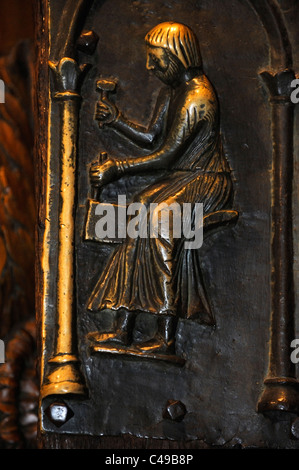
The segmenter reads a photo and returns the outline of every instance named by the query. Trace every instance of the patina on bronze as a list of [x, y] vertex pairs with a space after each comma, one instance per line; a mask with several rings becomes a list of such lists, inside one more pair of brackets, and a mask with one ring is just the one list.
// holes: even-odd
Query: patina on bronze
[[[165, 86], [161, 90], [149, 128], [129, 122], [105, 93], [115, 90], [115, 81], [99, 80], [96, 87], [102, 91], [102, 97], [96, 108], [96, 117], [101, 127], [110, 125], [122, 137], [127, 138], [150, 151], [149, 155], [122, 159], [108, 158], [101, 162], [95, 162], [90, 169], [90, 180], [93, 188], [99, 188], [126, 175], [134, 175], [153, 170], [164, 170], [165, 174], [133, 197], [133, 202], [140, 202], [147, 207], [151, 204], [157, 204], [157, 214], [153, 213], [153, 218], [159, 218], [160, 204], [166, 204], [169, 208], [173, 203], [188, 204], [202, 203], [205, 216], [218, 212], [218, 219], [225, 224], [228, 219], [235, 220], [237, 213], [223, 210], [231, 208], [233, 192], [229, 166], [223, 151], [220, 129], [219, 108], [215, 90], [203, 71], [201, 57], [196, 37], [190, 28], [180, 23], [166, 22], [155, 26], [146, 36], [147, 55], [146, 68], [158, 77]], [[178, 317], [196, 319], [213, 327], [215, 319], [210, 307], [200, 268], [198, 250], [184, 249], [184, 240], [175, 238], [171, 230], [169, 236], [150, 237], [133, 239], [128, 236], [114, 251], [103, 273], [102, 272], [89, 300], [88, 309], [94, 312], [110, 309], [118, 311], [113, 331], [89, 334], [94, 352], [124, 353], [148, 357], [178, 360], [175, 356], [175, 336]], [[156, 316], [157, 322], [156, 334], [151, 338], [132, 340], [135, 316], [142, 312], [150, 313]], [[146, 226], [151, 222], [147, 213]]]
[[[57, 66], [63, 58], [74, 59], [78, 65], [90, 60], [94, 66], [83, 87], [78, 128], [74, 127], [78, 140], [77, 179], [73, 208], [75, 221], [73, 258], [76, 271], [72, 272], [74, 284], [70, 283], [75, 309], [60, 324], [71, 324], [72, 330], [66, 344], [71, 344], [77, 370], [80, 362], [84, 380], [78, 380], [78, 388], [87, 384], [89, 396], [70, 395], [64, 388], [62, 398], [44, 394], [41, 405], [41, 426], [45, 442], [89, 443], [93, 436], [114, 436], [118, 446], [120, 437], [127, 443], [126, 436], [142, 436], [144, 445], [177, 446], [276, 446], [279, 433], [279, 442], [293, 447], [283, 422], [273, 425], [257, 411], [280, 417], [280, 411], [295, 413], [298, 407], [297, 384], [293, 365], [289, 363], [289, 344], [294, 335], [294, 312], [292, 303], [292, 214], [291, 201], [293, 148], [291, 144], [293, 135], [292, 106], [281, 84], [287, 87], [294, 76], [291, 52], [294, 34], [279, 3], [273, 0], [233, 2], [238, 21], [231, 20], [227, 1], [178, 2], [168, 11], [171, 2], [165, 4], [152, 0], [149, 15], [143, 8], [148, 1], [130, 3], [119, 0], [103, 2], [66, 1], [59, 28], [60, 2], [50, 0], [51, 61]], [[242, 216], [234, 228], [207, 241], [201, 252], [202, 279], [205, 283], [204, 295], [211, 305], [205, 321], [199, 310], [189, 320], [173, 295], [167, 297], [174, 305], [175, 315], [141, 311], [151, 321], [170, 317], [169, 324], [177, 322], [175, 341], [168, 344], [156, 331], [147, 339], [156, 350], [145, 350], [145, 340], [140, 334], [139, 310], [121, 308], [101, 310], [99, 281], [109, 263], [113, 272], [113, 254], [122, 252], [127, 241], [112, 244], [96, 243], [94, 209], [97, 204], [115, 203], [117, 194], [129, 193], [129, 201], [140, 201], [140, 195], [154, 197], [150, 189], [164, 178], [167, 183], [178, 170], [175, 165], [155, 167], [148, 157], [159, 154], [169, 133], [167, 126], [177, 114], [178, 106], [173, 100], [181, 84], [169, 82], [169, 74], [165, 75], [166, 89], [156, 101], [157, 81], [145, 72], [141, 37], [163, 18], [189, 24], [199, 37], [206, 71], [215, 87], [221, 106], [221, 129], [225, 138], [224, 145], [232, 169], [223, 175], [229, 179], [234, 176], [234, 205], [228, 204], [220, 210], [205, 211], [205, 231], [220, 228], [238, 217], [232, 208], [242, 211]], [[44, 384], [57, 365], [50, 361], [57, 351], [59, 319], [56, 290], [60, 206], [59, 139], [63, 122], [55, 99], [47, 106], [47, 97], [42, 96], [41, 116], [49, 115], [49, 134], [43, 133], [47, 186], [39, 230], [43, 237], [41, 258], [43, 285], [39, 311], [42, 334], [41, 376]], [[171, 70], [179, 74], [189, 58], [173, 46], [161, 50], [148, 58], [148, 65], [155, 58], [163, 62], [173, 57]], [[162, 126], [160, 139], [135, 122], [144, 123], [154, 109], [164, 105], [167, 99], [172, 109], [166, 107], [163, 121], [153, 122], [156, 129]], [[96, 30], [100, 38], [94, 56], [87, 58], [90, 47], [75, 49], [81, 29]], [[270, 77], [268, 81], [272, 105], [258, 78], [261, 71], [267, 71], [278, 86], [277, 94]], [[52, 410], [61, 410], [62, 403], [65, 417], [70, 409], [68, 420], [54, 421]], [[117, 342], [127, 319], [127, 343]], [[270, 246], [273, 241], [273, 278], [270, 282]], [[116, 320], [112, 328], [104, 329], [106, 311], [110, 320]], [[267, 368], [269, 335], [271, 339], [268, 377], [263, 381]], [[270, 329], [270, 289], [274, 293]], [[98, 308], [87, 309], [98, 295]], [[118, 82], [116, 98], [110, 95], [114, 90], [114, 77]], [[207, 78], [199, 68], [198, 74], [189, 79]], [[188, 171], [191, 179], [198, 170], [197, 165]], [[158, 285], [162, 278], [163, 268], [154, 279]], [[148, 44], [148, 54], [161, 46]], [[173, 260], [173, 265], [179, 266], [179, 250]], [[58, 91], [50, 81], [51, 97]], [[185, 263], [184, 279], [186, 288], [188, 268]], [[190, 145], [195, 136], [190, 125]], [[129, 263], [130, 274], [138, 263]], [[189, 290], [174, 290], [184, 296]], [[44, 90], [48, 90], [48, 82], [43, 79]], [[126, 110], [128, 120], [118, 109]], [[122, 40], [130, 38], [130, 47]], [[123, 21], [115, 21], [120, 13]], [[157, 71], [161, 78], [165, 69]], [[140, 441], [135, 437], [129, 445]], [[100, 104], [94, 113], [97, 99]], [[277, 201], [284, 203], [276, 208]]]

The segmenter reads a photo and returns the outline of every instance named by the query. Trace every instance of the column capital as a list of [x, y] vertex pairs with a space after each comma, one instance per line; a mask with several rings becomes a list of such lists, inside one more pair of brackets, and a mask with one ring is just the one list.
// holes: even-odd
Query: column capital
[[270, 100], [292, 104], [291, 98], [291, 94], [293, 91], [292, 82], [296, 77], [294, 71], [290, 69], [288, 69], [275, 73], [271, 71], [265, 71], [259, 74], [272, 99]]
[[90, 68], [90, 64], [83, 64], [79, 65], [73, 58], [63, 57], [60, 61], [56, 63], [49, 61], [49, 66], [54, 78], [55, 98], [56, 94], [60, 99], [62, 96], [66, 96], [68, 100], [71, 97], [79, 97], [80, 89], [84, 78], [87, 72]]

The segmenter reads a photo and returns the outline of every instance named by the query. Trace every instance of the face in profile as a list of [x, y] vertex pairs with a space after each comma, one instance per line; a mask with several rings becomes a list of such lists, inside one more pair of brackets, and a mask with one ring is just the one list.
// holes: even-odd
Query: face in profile
[[158, 78], [165, 84], [171, 85], [177, 81], [179, 77], [183, 70], [183, 67], [179, 60], [171, 54], [172, 53], [165, 48], [147, 45], [147, 59], [146, 64], [147, 70], [151, 71]]

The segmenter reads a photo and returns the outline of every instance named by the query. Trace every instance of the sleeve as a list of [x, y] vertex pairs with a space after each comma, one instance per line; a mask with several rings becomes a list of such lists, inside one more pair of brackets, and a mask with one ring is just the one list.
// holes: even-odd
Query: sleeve
[[167, 114], [170, 98], [168, 89], [163, 88], [160, 92], [156, 104], [152, 119], [148, 127], [148, 128], [143, 127], [128, 120], [120, 113], [113, 126], [115, 130], [126, 137], [134, 143], [142, 147], [151, 147], [159, 138], [165, 130], [165, 123], [167, 119]]
[[133, 173], [150, 169], [169, 169], [185, 149], [187, 145], [197, 134], [201, 126], [205, 120], [213, 119], [215, 112], [215, 99], [213, 99], [209, 90], [205, 87], [194, 87], [188, 94], [184, 96], [175, 114], [169, 131], [162, 145], [159, 150], [147, 156], [135, 158], [129, 158], [122, 162], [124, 172]]

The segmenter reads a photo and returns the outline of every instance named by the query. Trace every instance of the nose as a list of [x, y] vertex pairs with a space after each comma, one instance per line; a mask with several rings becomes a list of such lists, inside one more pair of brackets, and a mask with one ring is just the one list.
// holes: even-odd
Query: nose
[[151, 55], [147, 55], [147, 57], [146, 66], [147, 70], [151, 71], [149, 70], [154, 70], [155, 66], [153, 61], [151, 57], [149, 56]]

